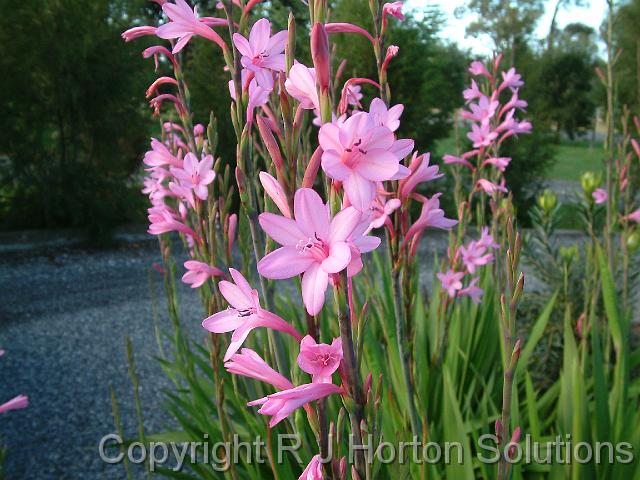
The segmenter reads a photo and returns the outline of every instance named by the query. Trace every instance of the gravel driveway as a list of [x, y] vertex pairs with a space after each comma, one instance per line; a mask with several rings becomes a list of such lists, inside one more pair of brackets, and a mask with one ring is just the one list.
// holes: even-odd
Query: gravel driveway
[[[149, 281], [149, 268], [158, 258], [156, 241], [146, 241], [107, 251], [88, 251], [80, 249], [63, 249], [0, 256], [0, 347], [7, 351], [0, 361], [0, 403], [18, 394], [29, 395], [31, 403], [29, 408], [0, 415], [0, 437], [7, 447], [6, 479], [90, 479], [125, 478], [122, 465], [107, 465], [99, 458], [97, 446], [101, 437], [114, 431], [110, 399], [110, 386], [114, 387], [121, 405], [123, 423], [128, 434], [135, 433], [136, 423], [124, 343], [125, 335], [131, 336], [142, 386], [141, 394], [147, 430], [153, 433], [167, 429], [170, 420], [162, 407], [162, 390], [168, 383], [153, 356], [157, 353], [153, 325], [152, 298]], [[181, 287], [183, 322], [194, 336], [203, 335], [199, 325], [202, 313], [196, 294], [187, 288]], [[170, 328], [168, 320], [163, 316], [159, 321], [162, 327]], [[160, 304], [158, 310], [163, 315], [164, 305]]]

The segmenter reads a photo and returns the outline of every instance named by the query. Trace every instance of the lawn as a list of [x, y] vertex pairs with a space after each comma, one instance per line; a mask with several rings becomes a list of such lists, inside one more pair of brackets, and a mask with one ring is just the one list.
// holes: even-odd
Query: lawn
[[599, 172], [602, 168], [604, 155], [603, 145], [598, 143], [592, 145], [588, 142], [563, 142], [556, 146], [555, 164], [552, 165], [547, 174], [548, 179], [561, 180], [578, 180], [583, 173], [587, 171]]

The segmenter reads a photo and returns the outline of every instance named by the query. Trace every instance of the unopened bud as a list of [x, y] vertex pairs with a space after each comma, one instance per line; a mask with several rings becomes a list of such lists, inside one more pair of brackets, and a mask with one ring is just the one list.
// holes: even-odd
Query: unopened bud
[[521, 428], [517, 427], [514, 431], [510, 440], [508, 454], [509, 458], [513, 458], [513, 457], [515, 450], [515, 446], [519, 443], [521, 435]]
[[323, 24], [317, 22], [312, 26], [311, 37], [311, 52], [316, 74], [318, 84], [321, 92], [328, 92], [330, 85], [330, 57], [328, 37], [326, 30]]
[[295, 23], [295, 19], [292, 12], [289, 13], [287, 30], [288, 32], [288, 39], [285, 48], [286, 71], [288, 76], [288, 72], [294, 63], [295, 53], [295, 40], [296, 34]]
[[589, 203], [593, 201], [592, 195], [601, 182], [600, 176], [595, 174], [594, 172], [589, 171], [584, 173], [581, 177], [581, 185], [583, 189], [585, 196]]
[[537, 199], [538, 206], [542, 209], [545, 214], [548, 215], [554, 210], [557, 205], [557, 198], [556, 194], [552, 191], [547, 188]]
[[520, 358], [521, 352], [521, 340], [519, 337], [516, 341], [512, 354], [512, 360], [518, 362], [516, 361]]
[[640, 230], [636, 229], [628, 235], [626, 240], [628, 249], [631, 254], [635, 253], [640, 247]]

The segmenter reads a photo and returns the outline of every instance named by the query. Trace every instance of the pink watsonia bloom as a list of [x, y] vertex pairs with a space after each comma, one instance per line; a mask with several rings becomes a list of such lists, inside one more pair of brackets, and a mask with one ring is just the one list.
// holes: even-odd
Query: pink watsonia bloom
[[139, 27], [134, 27], [127, 30], [121, 34], [121, 37], [127, 42], [134, 40], [143, 36], [156, 35], [156, 27], [148, 26], [137, 26]]
[[263, 77], [267, 76], [271, 77], [271, 71], [277, 71], [281, 72], [285, 70], [285, 57], [283, 53], [287, 39], [288, 33], [285, 29], [271, 36], [271, 23], [266, 18], [262, 18], [255, 23], [250, 32], [248, 40], [239, 33], [234, 33], [233, 38], [234, 44], [242, 56], [241, 61], [243, 67], [253, 72], [256, 76], [258, 83], [264, 85]]
[[308, 188], [300, 188], [294, 195], [294, 220], [270, 213], [262, 213], [259, 217], [260, 225], [267, 234], [282, 246], [264, 257], [258, 263], [258, 270], [261, 275], [270, 279], [286, 279], [302, 274], [302, 296], [308, 313], [315, 316], [323, 306], [330, 275], [338, 273], [347, 267], [351, 259], [351, 253], [347, 240], [360, 221], [361, 213], [352, 207], [345, 208], [330, 220], [327, 207], [315, 191]]
[[463, 96], [468, 104], [470, 102], [477, 98], [481, 98], [483, 95], [481, 91], [479, 89], [477, 84], [475, 80], [472, 79], [471, 83], [471, 87], [463, 91]]
[[[390, 129], [383, 126], [376, 126], [373, 118], [367, 112], [357, 112], [342, 123], [327, 123], [322, 126], [319, 133], [319, 143], [323, 150], [322, 161], [321, 165], [326, 174], [332, 179], [343, 182], [343, 187], [352, 205], [360, 211], [366, 210], [376, 195], [377, 182], [388, 180], [394, 177], [400, 169], [400, 160], [404, 157], [400, 157], [393, 149], [398, 143]], [[412, 150], [413, 142], [409, 141]]]
[[[192, 189], [175, 182], [170, 182], [168, 186], [171, 193], [176, 197], [184, 201], [191, 209], [196, 209], [196, 202], [193, 190]], [[179, 207], [184, 208], [184, 204], [180, 202]], [[182, 218], [186, 218], [186, 215], [182, 215], [181, 214]]]
[[176, 218], [176, 216], [166, 205], [162, 204], [148, 209], [148, 217], [150, 224], [148, 231], [148, 233], [155, 235], [176, 231], [192, 237], [195, 239], [199, 238], [194, 231]]
[[233, 213], [227, 217], [227, 231], [228, 245], [227, 256], [231, 257], [236, 235], [238, 220], [237, 214]]
[[201, 286], [210, 278], [217, 276], [224, 276], [224, 272], [203, 262], [193, 260], [185, 261], [184, 266], [188, 271], [182, 276], [183, 283], [190, 284], [192, 288], [197, 288]]
[[300, 351], [297, 362], [301, 369], [312, 376], [312, 383], [331, 383], [331, 376], [338, 368], [343, 357], [342, 341], [339, 337], [334, 339], [330, 345], [321, 343], [319, 345], [309, 334], [302, 339], [300, 346]]
[[296, 63], [291, 68], [287, 79], [285, 82], [285, 88], [289, 94], [300, 102], [300, 107], [306, 109], [319, 110], [319, 102], [316, 81], [315, 69], [309, 68], [302, 64]]
[[432, 181], [443, 176], [444, 175], [439, 173], [439, 165], [429, 165], [430, 157], [430, 153], [426, 153], [418, 156], [415, 152], [409, 167], [411, 174], [406, 178], [400, 181], [399, 188], [399, 195], [402, 200], [408, 198], [410, 194], [414, 192], [418, 184], [425, 182]]
[[373, 119], [376, 126], [383, 126], [388, 128], [391, 132], [395, 132], [400, 127], [400, 118], [404, 109], [404, 105], [398, 104], [390, 108], [388, 108], [382, 99], [377, 97], [372, 100], [369, 110], [369, 114]]
[[198, 35], [214, 42], [224, 51], [227, 47], [223, 40], [209, 25], [223, 26], [227, 25], [227, 21], [223, 19], [208, 19], [206, 24], [198, 17], [196, 9], [191, 9], [185, 0], [175, 0], [175, 4], [167, 2], [161, 7], [170, 21], [158, 27], [156, 33], [158, 37], [165, 39], [179, 38], [171, 53], [176, 54], [181, 51], [194, 35]]
[[163, 76], [156, 79], [148, 88], [146, 92], [146, 97], [149, 98], [153, 96], [161, 85], [173, 85], [177, 86], [178, 82], [174, 78], [166, 76]]
[[361, 85], [345, 85], [346, 93], [346, 97], [347, 103], [351, 105], [356, 106], [360, 105], [360, 101], [363, 97], [363, 94], [361, 92]]
[[385, 3], [383, 6], [383, 16], [391, 15], [397, 19], [402, 20], [406, 19], [402, 11], [403, 5], [403, 1], [395, 1], [397, 2]]
[[236, 353], [252, 330], [259, 327], [264, 327], [292, 335], [298, 342], [302, 338], [295, 328], [278, 316], [261, 308], [257, 291], [253, 289], [242, 274], [231, 267], [229, 270], [234, 283], [225, 280], [219, 281], [218, 286], [220, 292], [230, 305], [228, 309], [219, 312], [206, 318], [202, 323], [203, 328], [214, 333], [223, 333], [233, 331], [230, 344], [224, 357], [224, 361], [228, 360]]
[[397, 56], [399, 52], [399, 47], [396, 45], [391, 45], [387, 47], [387, 50], [381, 68], [381, 72], [386, 72], [388, 68], [388, 66], [391, 60]]
[[638, 209], [626, 216], [625, 219], [628, 220], [633, 221], [637, 223], [640, 223], [640, 208], [638, 208]]
[[484, 77], [489, 78], [493, 77], [491, 75], [486, 68], [486, 66], [480, 61], [473, 61], [468, 69], [471, 74], [477, 76], [486, 76]]
[[501, 192], [506, 193], [508, 192], [507, 188], [503, 185], [499, 185], [491, 182], [485, 179], [479, 179], [477, 182], [476, 188], [482, 190], [489, 195], [493, 195], [497, 192]]
[[498, 90], [498, 91], [502, 91], [506, 88], [516, 89], [524, 85], [524, 83], [521, 79], [521, 75], [516, 72], [515, 68], [511, 67], [507, 72], [502, 72], [503, 81]]
[[29, 404], [29, 400], [27, 396], [23, 395], [19, 395], [5, 403], [0, 405], [0, 413], [4, 413], [13, 410], [26, 408]]
[[272, 200], [283, 215], [288, 218], [291, 218], [291, 213], [285, 192], [278, 180], [266, 172], [260, 172], [259, 177], [261, 183], [265, 191]]
[[512, 97], [501, 109], [501, 114], [509, 110], [514, 109], [519, 109], [523, 111], [527, 108], [528, 104], [527, 100], [520, 99], [518, 96], [518, 89], [514, 89], [512, 93]]
[[471, 280], [468, 286], [458, 291], [458, 296], [466, 296], [470, 297], [474, 304], [478, 304], [481, 302], [482, 296], [484, 292], [483, 289], [477, 286], [479, 279], [480, 278], [476, 277]]
[[160, 109], [163, 103], [166, 101], [172, 102], [176, 110], [179, 115], [183, 115], [186, 111], [185, 106], [179, 98], [172, 94], [165, 94], [167, 93], [158, 95], [150, 100], [149, 104], [154, 110], [154, 115], [157, 116], [160, 114]]
[[379, 194], [373, 201], [370, 206], [369, 209], [371, 220], [367, 229], [368, 232], [374, 229], [379, 228], [386, 224], [390, 224], [389, 216], [397, 209], [401, 206], [401, 200], [397, 198], [387, 200], [386, 195]]
[[355, 33], [363, 36], [369, 40], [373, 44], [375, 44], [375, 40], [369, 32], [362, 28], [353, 24], [349, 23], [328, 23], [324, 25], [325, 29], [328, 34], [337, 33]]
[[447, 292], [450, 298], [454, 298], [456, 296], [456, 292], [462, 289], [463, 286], [461, 281], [464, 276], [464, 272], [455, 272], [450, 269], [445, 273], [438, 272], [436, 276], [440, 280], [443, 291], [444, 290]]
[[511, 161], [511, 157], [490, 157], [483, 162], [483, 166], [492, 165], [496, 167], [499, 171], [504, 172], [508, 166]]
[[478, 244], [488, 249], [496, 249], [501, 246], [495, 242], [493, 236], [489, 232], [489, 227], [483, 227], [482, 229], [480, 238], [477, 241]]
[[151, 138], [151, 150], [145, 153], [143, 160], [144, 164], [148, 166], [153, 167], [169, 165], [181, 168], [183, 164], [182, 160], [173, 155], [164, 143], [154, 138]]
[[195, 196], [202, 200], [206, 200], [208, 195], [208, 185], [214, 181], [216, 175], [213, 169], [213, 155], [205, 155], [200, 162], [193, 153], [190, 152], [185, 155], [182, 168], [176, 167], [171, 167], [170, 171], [178, 181], [181, 186], [193, 190]]
[[151, 57], [149, 56], [154, 56], [155, 70], [157, 71], [159, 67], [159, 55], [165, 55], [170, 62], [175, 66], [177, 65], [174, 55], [165, 47], [161, 46], [153, 46], [144, 50], [142, 54], [145, 59]]
[[592, 196], [596, 204], [602, 204], [606, 202], [608, 198], [608, 194], [606, 190], [602, 188], [597, 188], [592, 194]]
[[312, 383], [298, 386], [288, 390], [281, 391], [253, 401], [249, 402], [247, 406], [263, 405], [257, 412], [272, 417], [269, 423], [269, 427], [272, 428], [291, 414], [298, 408], [303, 406], [310, 402], [322, 399], [330, 395], [335, 394], [342, 393], [342, 388], [330, 383]]
[[483, 124], [488, 124], [490, 120], [495, 114], [499, 106], [499, 102], [484, 95], [481, 95], [477, 104], [475, 103], [470, 103], [469, 108], [472, 112], [463, 112], [462, 116], [465, 118], [470, 119]]
[[459, 246], [459, 253], [466, 268], [469, 273], [474, 274], [478, 266], [487, 265], [493, 261], [493, 254], [487, 251], [487, 247], [482, 243], [472, 241], [466, 246]]
[[269, 366], [256, 352], [248, 348], [243, 348], [240, 352], [233, 355], [224, 365], [228, 372], [234, 374], [243, 376], [257, 380], [271, 385], [280, 390], [287, 390], [295, 387], [289, 380]]
[[[324, 480], [323, 470], [323, 466], [320, 455], [315, 455], [311, 460], [302, 473], [298, 479], [299, 480]], [[339, 478], [346, 478], [346, 476], [344, 475]]]
[[[273, 76], [265, 74], [261, 76], [261, 85], [257, 81], [254, 73], [244, 68], [241, 73], [241, 80], [243, 92], [248, 91], [249, 100], [247, 107], [247, 122], [252, 124], [254, 110], [255, 108], [266, 104], [273, 89]], [[234, 82], [231, 80], [228, 85], [231, 97], [234, 101], [237, 101]]]
[[410, 227], [405, 236], [405, 243], [409, 242], [414, 236], [419, 235], [427, 228], [437, 228], [447, 230], [459, 223], [455, 220], [445, 218], [443, 210], [439, 208], [439, 197], [442, 195], [439, 193], [432, 196], [431, 199], [424, 199], [421, 214], [414, 224]]
[[472, 131], [467, 133], [467, 137], [473, 142], [473, 147], [475, 148], [486, 147], [490, 146], [497, 137], [498, 133], [494, 131], [491, 131], [491, 126], [487, 123], [479, 125], [474, 122], [471, 126]]

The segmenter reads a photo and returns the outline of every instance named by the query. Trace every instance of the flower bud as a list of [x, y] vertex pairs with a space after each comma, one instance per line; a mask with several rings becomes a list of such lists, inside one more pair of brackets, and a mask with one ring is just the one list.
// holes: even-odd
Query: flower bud
[[584, 173], [581, 177], [581, 183], [585, 196], [589, 202], [593, 201], [592, 195], [601, 182], [600, 176], [595, 174], [595, 173], [590, 171]]
[[569, 267], [579, 256], [579, 248], [575, 245], [568, 247], [560, 247], [559, 253], [564, 263]]
[[628, 235], [626, 241], [628, 250], [632, 255], [640, 249], [640, 230], [636, 229]]
[[321, 92], [328, 92], [330, 85], [330, 58], [328, 36], [325, 28], [323, 24], [317, 22], [312, 26], [311, 37], [311, 52], [317, 78], [318, 85]]
[[555, 193], [549, 189], [545, 189], [544, 191], [537, 199], [538, 206], [543, 210], [546, 215], [548, 215], [554, 210], [557, 205], [557, 197]]

